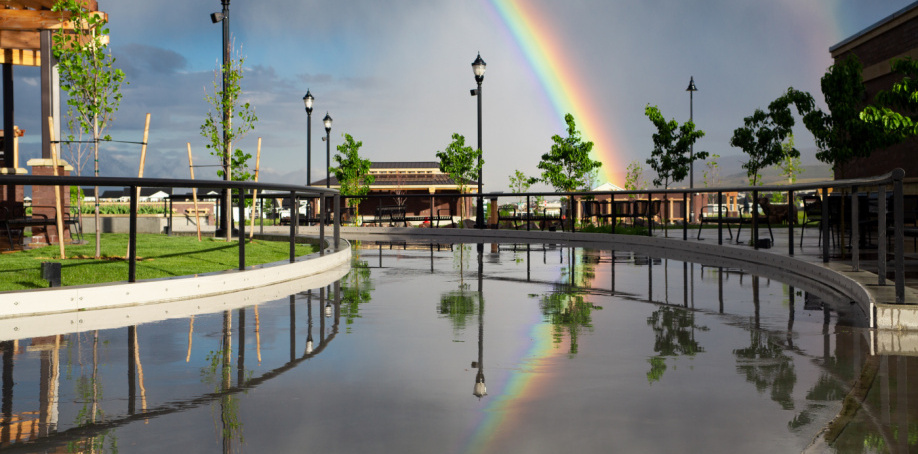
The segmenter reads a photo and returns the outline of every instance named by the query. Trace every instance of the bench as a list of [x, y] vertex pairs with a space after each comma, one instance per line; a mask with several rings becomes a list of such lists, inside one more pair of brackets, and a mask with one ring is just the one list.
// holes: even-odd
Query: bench
[[551, 224], [557, 222], [561, 224], [562, 230], [564, 229], [564, 224], [561, 217], [560, 212], [556, 214], [548, 212], [546, 208], [542, 208], [540, 213], [540, 208], [535, 208], [528, 212], [518, 212], [514, 206], [508, 214], [498, 214], [498, 222], [503, 221], [510, 222], [512, 227], [517, 230], [522, 226], [527, 225], [533, 222], [539, 223], [540, 229], [544, 231], [547, 228], [551, 229]]
[[393, 226], [398, 223], [402, 223], [407, 228], [407, 221], [406, 212], [404, 206], [378, 206], [375, 211], [374, 223], [378, 226], [381, 226], [384, 222], [389, 224], [389, 226]]
[[[746, 206], [742, 207], [739, 216], [720, 216], [716, 211], [726, 212], [726, 205], [720, 205], [719, 211], [717, 205], [707, 205], [702, 207], [699, 218], [699, 227], [696, 239], [700, 239], [701, 231], [705, 224], [716, 224], [721, 223], [727, 225], [730, 239], [734, 239], [732, 232], [731, 225], [737, 225], [738, 228], [735, 241], [739, 244], [741, 231], [743, 225], [752, 225], [753, 221], [752, 211], [750, 207]], [[775, 243], [770, 221], [771, 209], [769, 201], [765, 198], [761, 198], [758, 205], [763, 213], [756, 215], [760, 223], [763, 222], [767, 224], [772, 243]]]
[[[57, 219], [41, 214], [27, 215], [25, 207], [20, 203], [3, 202], [0, 206], [0, 220], [8, 238], [10, 250], [13, 250], [14, 240], [14, 235], [16, 235], [16, 240], [21, 243], [24, 236], [24, 229], [28, 227], [44, 227], [57, 226]], [[71, 242], [73, 242], [74, 236], [74, 231], [76, 231], [78, 241], [82, 242], [82, 233], [78, 218], [71, 218], [69, 214], [65, 213], [61, 224], [69, 227]], [[52, 242], [47, 231], [45, 233], [48, 243]]]

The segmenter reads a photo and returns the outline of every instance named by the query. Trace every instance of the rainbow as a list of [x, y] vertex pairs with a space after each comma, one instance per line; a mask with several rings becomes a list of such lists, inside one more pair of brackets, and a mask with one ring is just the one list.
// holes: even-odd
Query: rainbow
[[624, 173], [624, 165], [614, 146], [612, 126], [603, 123], [603, 117], [589, 93], [587, 86], [579, 79], [575, 66], [569, 62], [559, 40], [551, 34], [552, 24], [549, 18], [541, 14], [536, 7], [521, 0], [487, 0], [506, 26], [534, 71], [562, 124], [564, 115], [569, 112], [573, 115], [584, 140], [594, 141], [593, 158], [603, 163], [600, 170], [606, 181], [617, 183], [612, 180]]
[[523, 356], [521, 367], [514, 369], [504, 383], [492, 387], [500, 390], [499, 394], [487, 397], [488, 403], [482, 411], [482, 415], [462, 452], [471, 453], [482, 453], [491, 448], [497, 449], [499, 434], [508, 430], [516, 420], [524, 416], [517, 406], [529, 396], [537, 395], [549, 385], [554, 376], [543, 369], [545, 364], [557, 356], [562, 356], [568, 351], [566, 342], [554, 345], [552, 335], [552, 325], [543, 321], [539, 314], [539, 319], [535, 321], [528, 335], [533, 341]]

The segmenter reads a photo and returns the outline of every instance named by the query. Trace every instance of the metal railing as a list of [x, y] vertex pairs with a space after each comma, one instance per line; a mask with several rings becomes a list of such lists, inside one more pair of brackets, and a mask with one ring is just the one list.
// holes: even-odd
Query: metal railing
[[[681, 196], [683, 240], [688, 240], [689, 196], [695, 194], [715, 194], [719, 205], [725, 193], [752, 193], [751, 213], [759, 213], [759, 193], [785, 193], [790, 205], [795, 199], [795, 194], [805, 191], [816, 191], [821, 193], [821, 211], [827, 221], [821, 223], [822, 262], [830, 262], [829, 243], [832, 226], [829, 221], [829, 189], [840, 190], [855, 194], [864, 191], [877, 194], [877, 255], [878, 285], [885, 287], [887, 270], [887, 218], [891, 211], [893, 218], [893, 263], [895, 275], [896, 304], [905, 304], [903, 182], [905, 172], [901, 169], [896, 169], [886, 174], [870, 178], [828, 181], [787, 185], [718, 187], [686, 189], [656, 189], [632, 191], [574, 192], [485, 193], [480, 196], [490, 200], [496, 205], [491, 209], [499, 209], [496, 201], [502, 198], [526, 198], [526, 207], [530, 207], [534, 197], [567, 197], [568, 207], [561, 222], [569, 223], [570, 230], [575, 231], [577, 216], [577, 201], [595, 198], [645, 200], [652, 202], [655, 197], [678, 201]], [[859, 271], [861, 266], [861, 252], [858, 238], [861, 225], [859, 197], [850, 197], [851, 256], [853, 271]], [[430, 214], [434, 214], [436, 199], [443, 200], [480, 197], [477, 193], [461, 194], [392, 194], [373, 194], [362, 197], [372, 205], [374, 200], [421, 198], [429, 198]], [[797, 210], [789, 206], [787, 211], [788, 255], [795, 256], [794, 238]], [[758, 232], [760, 215], [750, 216], [747, 222], [752, 225], [752, 248], [759, 249]], [[718, 245], [723, 244], [724, 212], [717, 210]], [[892, 193], [892, 207], [887, 206], [887, 197]], [[530, 223], [526, 221], [526, 229], [530, 229]]]
[[[337, 190], [297, 185], [214, 180], [199, 180], [175, 179], [66, 176], [0, 175], [0, 185], [33, 186], [125, 187], [129, 189], [130, 199], [128, 261], [129, 261], [128, 282], [136, 282], [136, 248], [138, 187], [215, 189], [237, 191], [237, 200], [252, 198], [251, 191], [278, 191], [270, 195], [277, 198], [279, 193], [285, 195], [292, 207], [298, 197], [318, 198], [323, 208], [320, 213], [325, 213], [326, 200], [332, 197], [334, 210], [332, 247], [336, 251], [340, 249], [340, 215], [338, 209], [340, 205], [340, 195]], [[245, 270], [245, 203], [238, 203], [239, 217], [238, 243], [239, 251], [239, 270]], [[291, 223], [289, 237], [289, 259], [292, 264], [295, 260], [295, 224]], [[319, 234], [320, 255], [325, 255], [325, 223], [323, 218]], [[57, 232], [60, 239], [63, 232]]]

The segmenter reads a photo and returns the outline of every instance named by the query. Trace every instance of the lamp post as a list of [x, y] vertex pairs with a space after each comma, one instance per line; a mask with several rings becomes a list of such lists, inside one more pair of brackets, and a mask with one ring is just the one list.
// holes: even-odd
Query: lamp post
[[327, 112], [323, 120], [324, 125], [326, 132], [327, 154], [326, 179], [326, 188], [330, 188], [330, 132], [332, 125], [333, 120]]
[[479, 152], [478, 161], [478, 195], [476, 215], [476, 228], [484, 228], [484, 215], [482, 189], [482, 159], [481, 155], [482, 145], [482, 84], [486, 68], [486, 64], [478, 53], [477, 57], [472, 63], [472, 67], [477, 85], [477, 89], [472, 91], [472, 96], [477, 96], [478, 142], [478, 148]]
[[[223, 132], [223, 160], [222, 165], [224, 173], [224, 181], [231, 181], [229, 132], [228, 131], [231, 119], [227, 88], [229, 84], [227, 66], [230, 61], [230, 28], [229, 8], [230, 0], [221, 0], [222, 11], [211, 14], [212, 23], [222, 22], [222, 33], [223, 55], [222, 77]], [[225, 188], [222, 192], [222, 204], [220, 220], [221, 226], [225, 230], [227, 241], [231, 236], [232, 228], [230, 224], [231, 192]]]
[[[697, 89], [694, 83], [693, 76], [690, 76], [690, 82], [686, 90], [690, 93], [690, 122], [693, 122], [693, 94]], [[694, 164], [693, 143], [690, 146], [690, 189], [694, 189], [693, 180], [694, 171], [693, 168]], [[694, 210], [690, 210], [690, 218], [691, 222], [694, 222]]]
[[303, 100], [307, 114], [307, 171], [306, 182], [307, 186], [311, 185], [311, 114], [313, 110], [314, 97], [313, 97], [307, 88], [307, 92], [303, 99]]

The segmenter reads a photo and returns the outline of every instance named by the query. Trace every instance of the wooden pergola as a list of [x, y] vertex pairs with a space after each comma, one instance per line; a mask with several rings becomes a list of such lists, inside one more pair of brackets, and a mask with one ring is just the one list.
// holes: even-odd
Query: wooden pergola
[[[12, 131], [14, 127], [14, 102], [13, 66], [32, 66], [41, 68], [42, 138], [42, 158], [50, 158], [50, 138], [46, 118], [51, 116], [59, 129], [59, 87], [56, 68], [56, 62], [52, 55], [52, 34], [59, 29], [73, 29], [73, 24], [66, 20], [67, 16], [63, 13], [50, 11], [57, 0], [0, 0], [0, 62], [3, 68], [3, 93], [4, 131]], [[94, 0], [83, 0], [86, 7], [95, 14], [105, 15], [98, 11], [98, 2]], [[3, 134], [4, 150], [12, 150], [14, 134]], [[5, 152], [2, 167], [12, 166], [10, 153]]]

